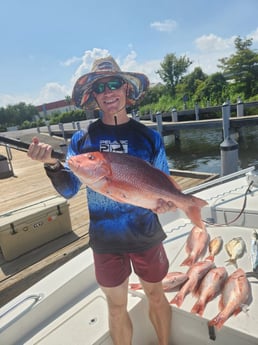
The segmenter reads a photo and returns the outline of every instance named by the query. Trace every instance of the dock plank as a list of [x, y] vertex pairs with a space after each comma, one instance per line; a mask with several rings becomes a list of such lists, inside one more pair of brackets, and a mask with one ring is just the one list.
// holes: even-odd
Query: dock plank
[[[80, 253], [88, 247], [88, 234], [89, 220], [85, 188], [82, 188], [77, 195], [68, 201], [72, 227], [72, 231], [39, 247], [32, 250], [11, 261], [6, 261], [0, 250], [0, 307], [5, 304], [20, 293], [69, 260]], [[24, 207], [24, 205], [33, 203], [46, 197], [47, 198], [58, 195], [45, 173], [42, 163], [29, 159], [26, 153], [11, 148], [12, 156], [12, 161], [14, 176], [6, 178], [0, 179], [1, 198], [0, 211], [0, 215], [13, 210]], [[183, 190], [204, 182], [215, 177], [210, 174], [205, 174], [184, 172], [174, 170], [172, 174]], [[6, 153], [4, 146], [0, 146], [0, 154], [5, 155]]]

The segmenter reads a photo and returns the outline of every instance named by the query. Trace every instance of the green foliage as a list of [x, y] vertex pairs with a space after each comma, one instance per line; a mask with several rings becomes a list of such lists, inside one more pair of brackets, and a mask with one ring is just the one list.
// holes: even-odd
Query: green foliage
[[5, 108], [0, 108], [0, 122], [2, 127], [7, 127], [16, 125], [20, 126], [25, 120], [30, 121], [32, 121], [37, 112], [36, 108], [32, 105], [31, 104], [27, 105], [23, 102], [20, 103], [15, 105], [9, 105]]
[[236, 53], [227, 58], [220, 59], [220, 64], [219, 66], [222, 70], [227, 80], [231, 82], [231, 89], [234, 94], [241, 93], [243, 94], [245, 99], [246, 99], [258, 93], [258, 53], [250, 49], [252, 43], [252, 39], [248, 39], [244, 40], [238, 36], [233, 43], [235, 43]]
[[[152, 88], [147, 100], [140, 109], [140, 113], [147, 113], [150, 108], [153, 111], [166, 111], [172, 107], [179, 110], [186, 106], [193, 109], [196, 103], [203, 107], [222, 104], [229, 99], [232, 103], [236, 103], [239, 97], [245, 102], [249, 100], [258, 100], [258, 53], [251, 51], [252, 39], [242, 39], [237, 36], [235, 43], [236, 53], [228, 57], [219, 60], [222, 71], [209, 75], [204, 74], [200, 67], [195, 68], [193, 72], [186, 74], [186, 70], [193, 63], [185, 56], [178, 58], [173, 54], [166, 55], [161, 65], [161, 69], [157, 72], [164, 83], [163, 87], [156, 88]], [[248, 108], [247, 113], [253, 111]], [[187, 102], [182, 101], [187, 98]]]
[[167, 54], [161, 64], [161, 69], [157, 71], [158, 74], [165, 84], [171, 96], [175, 96], [176, 87], [180, 82], [186, 72], [188, 68], [192, 63], [190, 59], [185, 56], [180, 56], [182, 57], [177, 58], [175, 54]]

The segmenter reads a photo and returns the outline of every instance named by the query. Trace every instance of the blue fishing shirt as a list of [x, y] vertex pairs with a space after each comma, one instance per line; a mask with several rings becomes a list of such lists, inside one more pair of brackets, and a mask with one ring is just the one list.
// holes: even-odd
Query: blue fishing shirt
[[[137, 252], [149, 249], [164, 240], [166, 236], [159, 222], [157, 215], [150, 210], [125, 203], [117, 202], [87, 187], [87, 196], [90, 219], [89, 232], [89, 244], [96, 253], [112, 253]], [[81, 130], [74, 134], [69, 145], [66, 160], [72, 156], [87, 152], [95, 151], [124, 153], [141, 158], [169, 175], [169, 170], [165, 150], [161, 136], [157, 131], [151, 129], [139, 122], [131, 119], [126, 124], [116, 125], [106, 125], [99, 119], [89, 125], [87, 132]], [[65, 169], [61, 169], [57, 171], [46, 171], [57, 191], [64, 197], [68, 199], [74, 196], [79, 190], [82, 184], [78, 178], [72, 173], [67, 164], [65, 164]]]

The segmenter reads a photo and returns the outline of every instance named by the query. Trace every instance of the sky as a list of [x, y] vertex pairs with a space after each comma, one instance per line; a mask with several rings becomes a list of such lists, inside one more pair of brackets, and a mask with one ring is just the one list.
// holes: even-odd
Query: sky
[[160, 81], [157, 71], [167, 54], [175, 54], [178, 58], [185, 55], [193, 62], [188, 71], [190, 73], [197, 65], [208, 75], [218, 71], [218, 59], [229, 56], [235, 52], [234, 40], [239, 35], [242, 39], [253, 38], [251, 49], [258, 50], [258, 0], [128, 0], [91, 0], [7, 0], [0, 3], [0, 108], [23, 102], [27, 104], [39, 105], [63, 99], [67, 96], [71, 96], [74, 84], [80, 76], [90, 71], [94, 59], [110, 55], [116, 59], [123, 71], [146, 73], [152, 84]]

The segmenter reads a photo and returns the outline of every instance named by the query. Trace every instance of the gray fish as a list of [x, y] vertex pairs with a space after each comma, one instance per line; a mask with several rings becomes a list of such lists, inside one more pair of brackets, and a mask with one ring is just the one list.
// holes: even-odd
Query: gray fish
[[241, 257], [242, 257], [246, 250], [246, 246], [244, 240], [243, 241], [242, 237], [235, 237], [228, 242], [226, 243], [225, 248], [227, 252], [230, 257], [230, 259], [226, 261], [229, 264], [227, 265], [232, 264], [237, 268], [238, 268], [237, 263], [237, 259]]
[[256, 272], [258, 268], [258, 234], [256, 230], [253, 230], [252, 238], [251, 243], [251, 258], [252, 268], [254, 272]]

